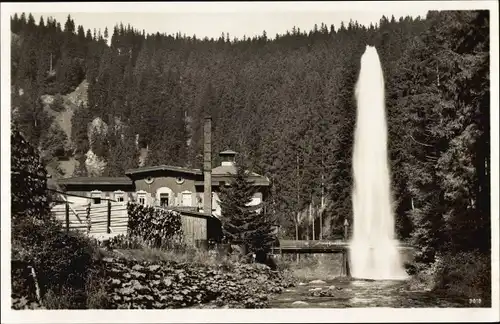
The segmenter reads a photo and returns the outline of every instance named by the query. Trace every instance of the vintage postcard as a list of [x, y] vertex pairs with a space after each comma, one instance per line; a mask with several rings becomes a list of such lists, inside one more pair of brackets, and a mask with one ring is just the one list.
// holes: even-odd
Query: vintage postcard
[[292, 2], [2, 3], [2, 128], [2, 323], [173, 322], [451, 322], [499, 321], [498, 94], [498, 5], [496, 1]]

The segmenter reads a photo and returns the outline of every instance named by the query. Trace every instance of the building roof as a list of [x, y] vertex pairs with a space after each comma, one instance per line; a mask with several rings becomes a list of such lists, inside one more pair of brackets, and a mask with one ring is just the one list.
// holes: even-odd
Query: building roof
[[182, 173], [192, 174], [197, 175], [201, 175], [203, 174], [201, 170], [175, 166], [163, 165], [158, 165], [160, 166], [139, 167], [141, 168], [131, 169], [126, 171], [125, 174], [128, 175], [132, 175], [151, 172], [158, 171], [172, 171]]
[[[133, 185], [133, 180], [128, 177], [75, 177], [71, 178], [65, 178], [57, 180], [57, 184], [65, 186], [63, 185]], [[127, 176], [158, 171], [170, 171], [201, 176], [203, 176], [203, 172], [199, 169], [194, 169], [182, 167], [165, 165], [158, 165], [127, 170], [125, 173]], [[220, 181], [224, 182], [230, 180], [236, 173], [236, 167], [233, 165], [224, 165], [222, 166], [218, 166], [212, 169], [212, 185], [218, 186]], [[249, 176], [249, 180], [258, 186], [269, 186], [270, 182], [268, 178], [253, 172]], [[195, 185], [199, 186], [203, 185], [203, 181], [196, 181]]]
[[[260, 177], [249, 177], [249, 180], [253, 185], [258, 186], [269, 186], [270, 182], [268, 178], [263, 176], [258, 176]], [[232, 176], [218, 176], [216, 177], [212, 177], [212, 186], [217, 186], [221, 185], [221, 182], [224, 183], [232, 180]], [[203, 186], [205, 182], [201, 181], [196, 181], [194, 186]]]
[[186, 216], [193, 217], [214, 219], [218, 220], [218, 217], [212, 214], [208, 215], [207, 214], [196, 211], [189, 210], [176, 207], [171, 207], [167, 208], [159, 207], [160, 208], [175, 211], [181, 214], [181, 216]]
[[133, 181], [127, 177], [74, 177], [70, 178], [57, 179], [57, 183], [60, 185], [132, 185]]
[[220, 154], [218, 155], [235, 155], [238, 153], [232, 150], [226, 150], [218, 153]]
[[[223, 166], [218, 166], [212, 169], [212, 176], [231, 176], [236, 174], [237, 170], [235, 166], [233, 165], [221, 165]], [[252, 172], [248, 175], [251, 177], [263, 177], [263, 176], [253, 172]]]

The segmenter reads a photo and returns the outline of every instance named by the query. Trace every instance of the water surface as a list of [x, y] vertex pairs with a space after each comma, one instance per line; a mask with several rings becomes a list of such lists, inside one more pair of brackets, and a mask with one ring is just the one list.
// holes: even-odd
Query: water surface
[[[359, 307], [378, 307], [407, 308], [418, 307], [422, 308], [437, 307], [465, 307], [469, 306], [466, 299], [454, 299], [434, 293], [426, 291], [421, 291], [409, 290], [406, 281], [395, 281], [387, 280], [383, 281], [357, 280], [350, 281], [343, 278], [339, 278], [321, 283], [302, 283], [295, 287], [287, 289], [284, 293], [273, 297], [269, 307], [276, 308], [336, 308]], [[328, 295], [320, 298], [320, 294]]]

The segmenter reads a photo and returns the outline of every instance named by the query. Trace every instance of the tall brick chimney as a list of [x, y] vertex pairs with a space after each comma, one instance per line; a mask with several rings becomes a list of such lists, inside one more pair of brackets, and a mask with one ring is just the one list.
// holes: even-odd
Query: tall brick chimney
[[211, 152], [212, 154], [211, 141], [211, 116], [206, 116], [204, 120], [204, 152], [203, 156], [204, 160], [203, 166], [204, 176], [204, 200], [203, 209], [205, 214], [210, 215], [212, 214], [212, 192], [211, 179], [212, 161]]

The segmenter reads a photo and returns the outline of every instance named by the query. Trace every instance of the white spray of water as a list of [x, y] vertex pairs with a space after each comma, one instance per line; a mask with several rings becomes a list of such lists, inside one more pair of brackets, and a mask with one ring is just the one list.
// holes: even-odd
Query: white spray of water
[[385, 107], [384, 78], [378, 54], [375, 47], [367, 46], [361, 60], [361, 69], [355, 92], [357, 103], [357, 117], [354, 142], [353, 160], [354, 188], [352, 197], [354, 221], [353, 236], [350, 245], [351, 274], [354, 278], [382, 280], [402, 280], [407, 276], [402, 266], [395, 236], [395, 224], [390, 191], [390, 175], [387, 151], [387, 129]]

